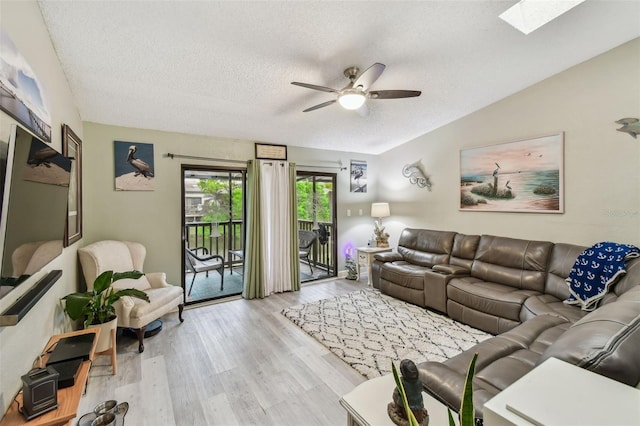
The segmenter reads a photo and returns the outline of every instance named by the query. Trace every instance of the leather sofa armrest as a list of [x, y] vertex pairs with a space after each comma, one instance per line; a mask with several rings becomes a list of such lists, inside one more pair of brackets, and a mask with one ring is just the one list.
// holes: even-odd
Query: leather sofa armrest
[[403, 256], [401, 254], [394, 252], [385, 252], [383, 253], [379, 253], [374, 255], [375, 260], [377, 260], [383, 262], [390, 262], [403, 260]]
[[432, 266], [432, 270], [436, 272], [445, 274], [449, 275], [460, 276], [465, 276], [470, 274], [469, 269], [460, 266], [447, 264], [439, 264]]

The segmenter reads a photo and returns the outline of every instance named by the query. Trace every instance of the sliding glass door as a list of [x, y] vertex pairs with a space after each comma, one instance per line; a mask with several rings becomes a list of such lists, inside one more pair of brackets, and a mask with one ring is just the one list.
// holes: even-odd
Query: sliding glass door
[[242, 169], [182, 165], [183, 221], [183, 242], [185, 249], [182, 254], [184, 267], [183, 282], [187, 304], [222, 298], [241, 294], [243, 289], [243, 267], [244, 251], [246, 170]]
[[337, 276], [336, 225], [336, 202], [335, 195], [336, 173], [303, 172], [297, 171], [297, 201], [298, 225], [301, 244], [312, 239], [308, 252], [301, 250], [300, 261], [301, 282], [304, 282]]

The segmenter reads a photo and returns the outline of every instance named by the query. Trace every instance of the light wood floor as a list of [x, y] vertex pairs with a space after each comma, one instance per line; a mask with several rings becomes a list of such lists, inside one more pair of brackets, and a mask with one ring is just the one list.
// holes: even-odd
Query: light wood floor
[[183, 324], [179, 324], [177, 312], [163, 317], [164, 327], [158, 335], [145, 339], [145, 352], [137, 353], [137, 340], [126, 336], [119, 336], [117, 347], [118, 374], [113, 377], [108, 356], [99, 356], [92, 368], [86, 393], [80, 402], [79, 415], [88, 412], [101, 401], [109, 399], [129, 402], [130, 408], [125, 418], [125, 425], [342, 425], [346, 423], [346, 413], [339, 403], [339, 398], [366, 379], [279, 313], [283, 308], [335, 296], [364, 288], [366, 281], [364, 276], [362, 282], [339, 279], [306, 285], [298, 292], [279, 294], [260, 300], [237, 300], [185, 310]]

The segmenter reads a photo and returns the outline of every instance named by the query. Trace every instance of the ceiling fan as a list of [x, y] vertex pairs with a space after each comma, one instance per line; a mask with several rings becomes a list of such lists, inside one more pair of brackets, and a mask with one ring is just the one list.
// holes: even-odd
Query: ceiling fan
[[421, 91], [401, 90], [369, 90], [371, 86], [380, 76], [385, 69], [385, 65], [380, 63], [375, 63], [359, 75], [359, 68], [354, 66], [344, 70], [344, 75], [351, 81], [345, 87], [340, 90], [306, 83], [296, 82], [292, 82], [291, 84], [315, 90], [337, 94], [336, 99], [324, 102], [306, 109], [302, 112], [307, 112], [319, 109], [328, 106], [337, 102], [344, 108], [350, 110], [355, 110], [361, 107], [365, 102], [367, 98], [372, 99], [391, 99], [415, 97], [420, 96]]

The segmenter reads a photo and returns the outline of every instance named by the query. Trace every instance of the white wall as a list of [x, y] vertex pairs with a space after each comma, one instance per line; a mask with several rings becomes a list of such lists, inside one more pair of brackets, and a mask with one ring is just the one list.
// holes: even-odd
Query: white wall
[[[0, 311], [4, 311], [49, 271], [57, 269], [63, 270], [63, 275], [36, 305], [16, 326], [0, 327], [0, 411], [4, 412], [21, 387], [20, 377], [31, 369], [34, 361], [51, 335], [65, 331], [66, 322], [58, 300], [76, 289], [77, 276], [76, 271], [76, 252], [78, 243], [64, 250], [63, 254], [48, 265], [41, 271], [0, 300]], [[1, 5], [0, 23], [38, 77], [45, 95], [45, 102], [51, 115], [52, 137], [52, 146], [61, 151], [61, 125], [66, 122], [82, 139], [82, 126], [74, 100], [51, 43], [37, 4], [31, 1], [15, 2], [3, 1]], [[0, 111], [0, 139], [8, 142], [11, 125], [16, 122], [4, 113]]]
[[[392, 173], [386, 173], [377, 190], [391, 202], [392, 218], [384, 223], [390, 224], [392, 238], [397, 237], [403, 225], [478, 234], [489, 234], [588, 245], [605, 240], [640, 245], [640, 140], [618, 131], [615, 121], [624, 117], [640, 118], [640, 38], [614, 49], [450, 124], [381, 155], [380, 159]], [[565, 214], [476, 212], [459, 211], [459, 149], [487, 145], [551, 133], [565, 131]], [[432, 192], [418, 188], [401, 175], [401, 167], [420, 158], [434, 183]]]
[[[181, 281], [181, 164], [196, 164], [238, 167], [234, 164], [190, 159], [168, 158], [166, 153], [246, 161], [254, 157], [254, 142], [234, 140], [104, 125], [95, 123], [85, 123], [83, 150], [85, 164], [84, 177], [85, 216], [90, 219], [86, 221], [84, 244], [105, 239], [126, 239], [141, 242], [147, 247], [146, 272], [166, 272], [169, 282], [179, 285]], [[349, 171], [323, 170], [337, 173], [337, 191], [339, 234], [339, 270], [345, 262], [340, 249], [350, 242], [355, 245], [364, 245], [372, 229], [369, 209], [375, 193], [370, 191], [364, 194], [349, 193]], [[155, 191], [115, 191], [113, 157], [114, 141], [141, 142], [154, 144]], [[292, 147], [288, 147], [288, 160], [298, 164], [330, 166], [341, 160], [348, 167], [351, 158], [366, 160], [376, 176], [375, 157], [345, 153]], [[322, 169], [299, 167], [300, 170], [318, 171]], [[351, 218], [346, 216], [347, 207], [352, 210]], [[356, 215], [361, 208], [364, 212], [362, 217]], [[376, 187], [375, 179], [369, 187]]]

